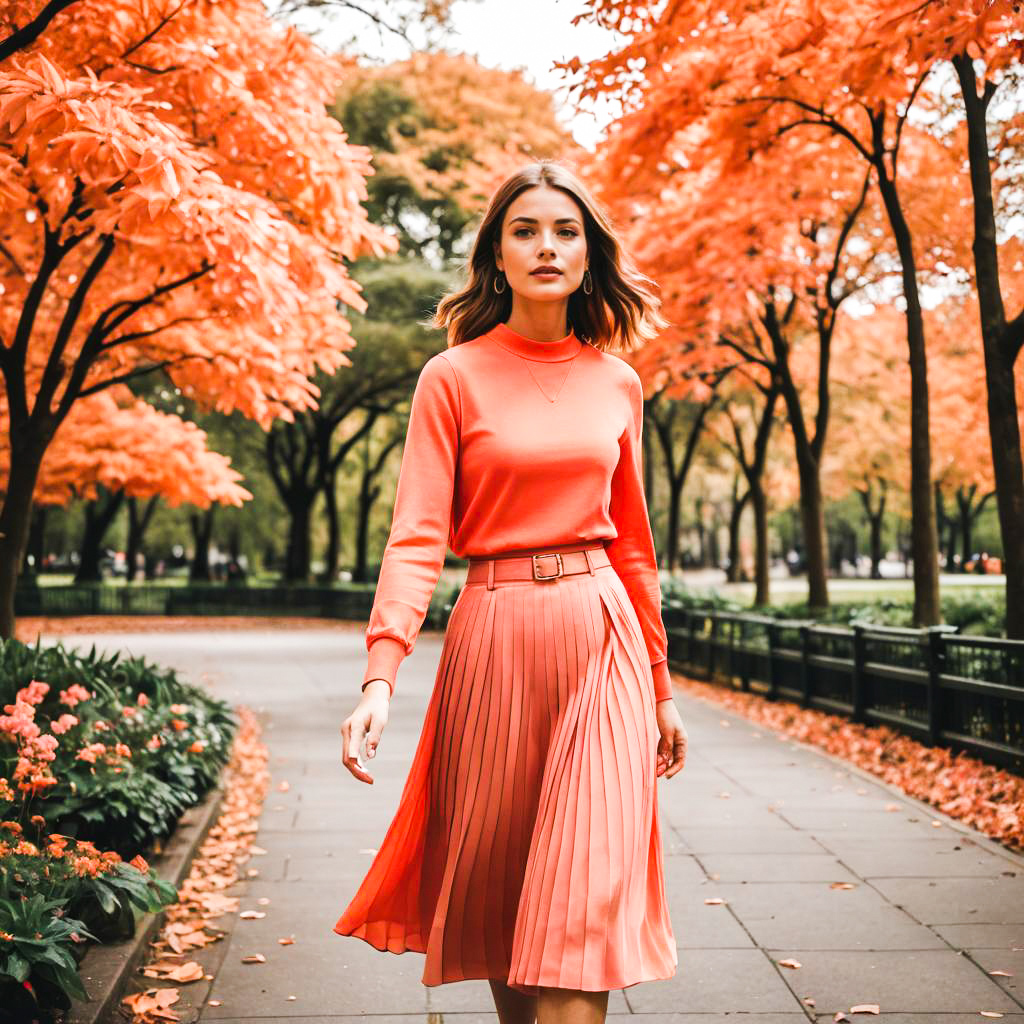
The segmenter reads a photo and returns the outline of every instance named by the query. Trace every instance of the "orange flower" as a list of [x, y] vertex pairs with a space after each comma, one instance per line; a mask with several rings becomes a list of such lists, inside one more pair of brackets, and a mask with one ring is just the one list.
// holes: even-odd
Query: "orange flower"
[[89, 691], [79, 684], [75, 684], [60, 692], [59, 698], [61, 702], [70, 707], [74, 707], [77, 703], [91, 699], [93, 695]]
[[107, 749], [105, 744], [101, 743], [94, 743], [88, 745], [80, 750], [77, 755], [78, 759], [94, 764], [98, 755], [105, 753]]
[[65, 713], [60, 715], [58, 719], [51, 721], [50, 726], [51, 732], [58, 735], [63, 734], [79, 723], [79, 719], [75, 716], [69, 713]]
[[199, 753], [204, 752], [205, 746], [202, 742], [197, 740], [198, 741], [193, 742], [188, 749], [188, 752], [193, 753]]
[[144, 874], [148, 873], [149, 869], [149, 866], [147, 862], [141, 854], [139, 854], [132, 858], [129, 862], [130, 865], [134, 867], [139, 871]]
[[137, 696], [137, 705], [140, 707], [144, 707], [149, 706], [150, 700], [146, 694], [141, 691]]
[[170, 705], [170, 711], [175, 714], [185, 714], [188, 710], [188, 705], [179, 703]]
[[188, 728], [188, 723], [180, 719], [176, 718], [171, 720], [171, 724], [176, 731], [182, 731]]
[[131, 748], [122, 742], [118, 742], [115, 746], [115, 751], [121, 758], [130, 758], [132, 754]]

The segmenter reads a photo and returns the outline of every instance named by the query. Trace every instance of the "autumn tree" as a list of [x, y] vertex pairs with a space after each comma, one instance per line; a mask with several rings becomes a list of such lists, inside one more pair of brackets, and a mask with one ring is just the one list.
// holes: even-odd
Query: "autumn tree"
[[[931, 488], [927, 363], [917, 250], [905, 207], [906, 183], [898, 174], [909, 112], [921, 92], [929, 70], [892, 35], [866, 33], [862, 6], [827, 2], [797, 7], [774, 0], [757, 3], [700, 3], [672, 6], [664, 12], [615, 0], [588, 0], [583, 15], [624, 34], [623, 46], [584, 66], [577, 58], [560, 66], [579, 73], [578, 92], [583, 97], [615, 95], [625, 109], [614, 150], [620, 154], [616, 168], [625, 186], [642, 176], [663, 174], [685, 163], [699, 137], [703, 161], [719, 159], [739, 173], [756, 152], [771, 152], [794, 132], [830, 133], [862, 161], [886, 213], [898, 257], [904, 299], [912, 400], [910, 460], [916, 623], [935, 623], [939, 617], [937, 544]], [[710, 113], [715, 117], [715, 132], [698, 131]]]
[[[1024, 335], [1024, 317], [1006, 313], [999, 293], [998, 210], [992, 197], [992, 140], [1006, 141], [987, 129], [985, 116], [995, 90], [1019, 75], [1021, 48], [1019, 4], [1012, 0], [981, 4], [932, 0], [895, 8], [883, 0], [853, 6], [830, 2], [796, 6], [771, 0], [754, 3], [694, 3], [657, 11], [616, 0], [589, 0], [582, 15], [627, 35], [624, 46], [584, 67], [578, 59], [562, 66], [582, 74], [581, 95], [615, 94], [627, 104], [630, 133], [650, 165], [673, 164], [681, 137], [712, 108], [731, 119], [731, 128], [707, 140], [711, 148], [737, 164], [791, 132], [823, 128], [844, 141], [869, 170], [885, 210], [899, 256], [911, 377], [911, 493], [915, 623], [938, 622], [937, 544], [933, 503], [926, 342], [919, 273], [927, 249], [916, 242], [905, 204], [916, 182], [899, 172], [906, 126], [931, 122], [941, 135], [940, 100], [933, 69], [951, 66], [962, 83], [969, 120], [967, 156], [975, 202], [975, 254], [984, 311], [993, 453], [999, 465], [1000, 520], [1008, 542], [1008, 619], [1012, 636], [1024, 636], [1024, 492], [1013, 402], [1012, 370]], [[1012, 116], [1013, 133], [1019, 135], [1019, 111]], [[984, 69], [982, 84], [973, 77]]]
[[317, 403], [312, 373], [337, 370], [353, 342], [344, 308], [365, 308], [344, 261], [394, 250], [393, 236], [369, 223], [363, 206], [370, 153], [348, 143], [342, 127], [325, 112], [341, 77], [340, 67], [298, 32], [275, 25], [257, 0], [226, 0], [215, 5], [84, 0], [64, 6], [38, 33], [24, 30], [55, 7], [26, 1], [7, 4], [0, 13], [0, 316], [0, 365], [8, 411], [9, 478], [0, 513], [0, 635], [12, 633], [14, 588], [29, 525], [33, 494], [46, 450], [78, 401], [145, 374], [163, 370], [183, 393], [207, 408], [240, 412], [266, 425]]

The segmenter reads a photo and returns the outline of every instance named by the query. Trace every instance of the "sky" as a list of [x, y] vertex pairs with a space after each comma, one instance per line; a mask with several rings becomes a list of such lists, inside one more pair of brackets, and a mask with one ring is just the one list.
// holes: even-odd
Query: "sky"
[[[587, 21], [573, 27], [571, 20], [584, 9], [580, 0], [456, 0], [452, 7], [453, 34], [445, 41], [445, 49], [471, 54], [486, 66], [511, 70], [519, 67], [536, 87], [553, 92], [565, 122], [577, 143], [592, 151], [607, 124], [614, 116], [614, 109], [605, 104], [577, 111], [570, 103], [563, 79], [552, 67], [552, 63], [577, 56], [583, 61], [604, 55], [614, 47], [617, 35]], [[315, 24], [307, 20], [295, 22], [312, 34], [325, 49], [338, 49], [353, 32], [358, 32], [357, 49], [369, 59], [391, 61], [408, 57], [409, 49], [395, 34], [381, 31], [367, 18], [361, 26], [357, 18], [349, 13], [342, 18], [335, 12], [332, 16], [319, 16]]]

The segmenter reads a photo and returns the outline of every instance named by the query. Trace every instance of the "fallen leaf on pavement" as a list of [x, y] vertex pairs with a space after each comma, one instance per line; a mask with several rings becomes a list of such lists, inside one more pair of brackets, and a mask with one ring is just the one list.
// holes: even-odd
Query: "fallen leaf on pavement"
[[148, 977], [155, 977], [187, 983], [203, 979], [203, 968], [197, 961], [190, 961], [183, 964], [170, 964], [163, 962], [150, 965], [143, 969], [143, 974]]
[[850, 1008], [850, 1013], [861, 1013], [880, 1014], [880, 1008], [878, 1004], [858, 1004]]
[[802, 967], [802, 963], [797, 960], [790, 958], [777, 961], [778, 964], [785, 967], [795, 969]]
[[253, 954], [241, 958], [241, 962], [246, 964], [261, 963], [266, 963], [266, 957], [262, 954]]
[[181, 995], [177, 988], [164, 988], [162, 989], [149, 989], [123, 997], [121, 1002], [135, 1014], [150, 1014], [158, 1010], [163, 1010], [177, 1002]]

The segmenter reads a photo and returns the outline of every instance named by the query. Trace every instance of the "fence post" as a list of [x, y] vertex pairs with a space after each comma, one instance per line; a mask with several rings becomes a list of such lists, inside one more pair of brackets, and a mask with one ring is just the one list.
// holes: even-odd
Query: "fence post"
[[865, 722], [865, 692], [866, 688], [865, 673], [866, 651], [866, 639], [863, 626], [859, 625], [853, 625], [853, 652], [851, 682], [851, 720], [860, 723]]
[[941, 705], [941, 679], [945, 666], [945, 630], [940, 627], [927, 630], [927, 664], [928, 670], [927, 693], [927, 719], [928, 743], [934, 746], [940, 741], [942, 712]]
[[767, 627], [769, 650], [769, 661], [768, 698], [772, 700], [778, 699], [778, 679], [776, 663], [776, 651], [778, 647], [778, 632], [780, 627], [773, 621]]
[[714, 680], [718, 639], [719, 629], [719, 621], [717, 616], [713, 611], [709, 613], [711, 621], [711, 628], [708, 646], [708, 658], [707, 677], [710, 682]]
[[691, 609], [685, 609], [684, 614], [686, 629], [686, 641], [687, 645], [685, 655], [685, 664], [691, 672], [695, 670], [696, 666], [694, 658], [694, 615]]
[[801, 705], [806, 708], [810, 705], [811, 687], [809, 657], [810, 626], [805, 625], [799, 627], [801, 650], [801, 668], [800, 672], [801, 688]]

